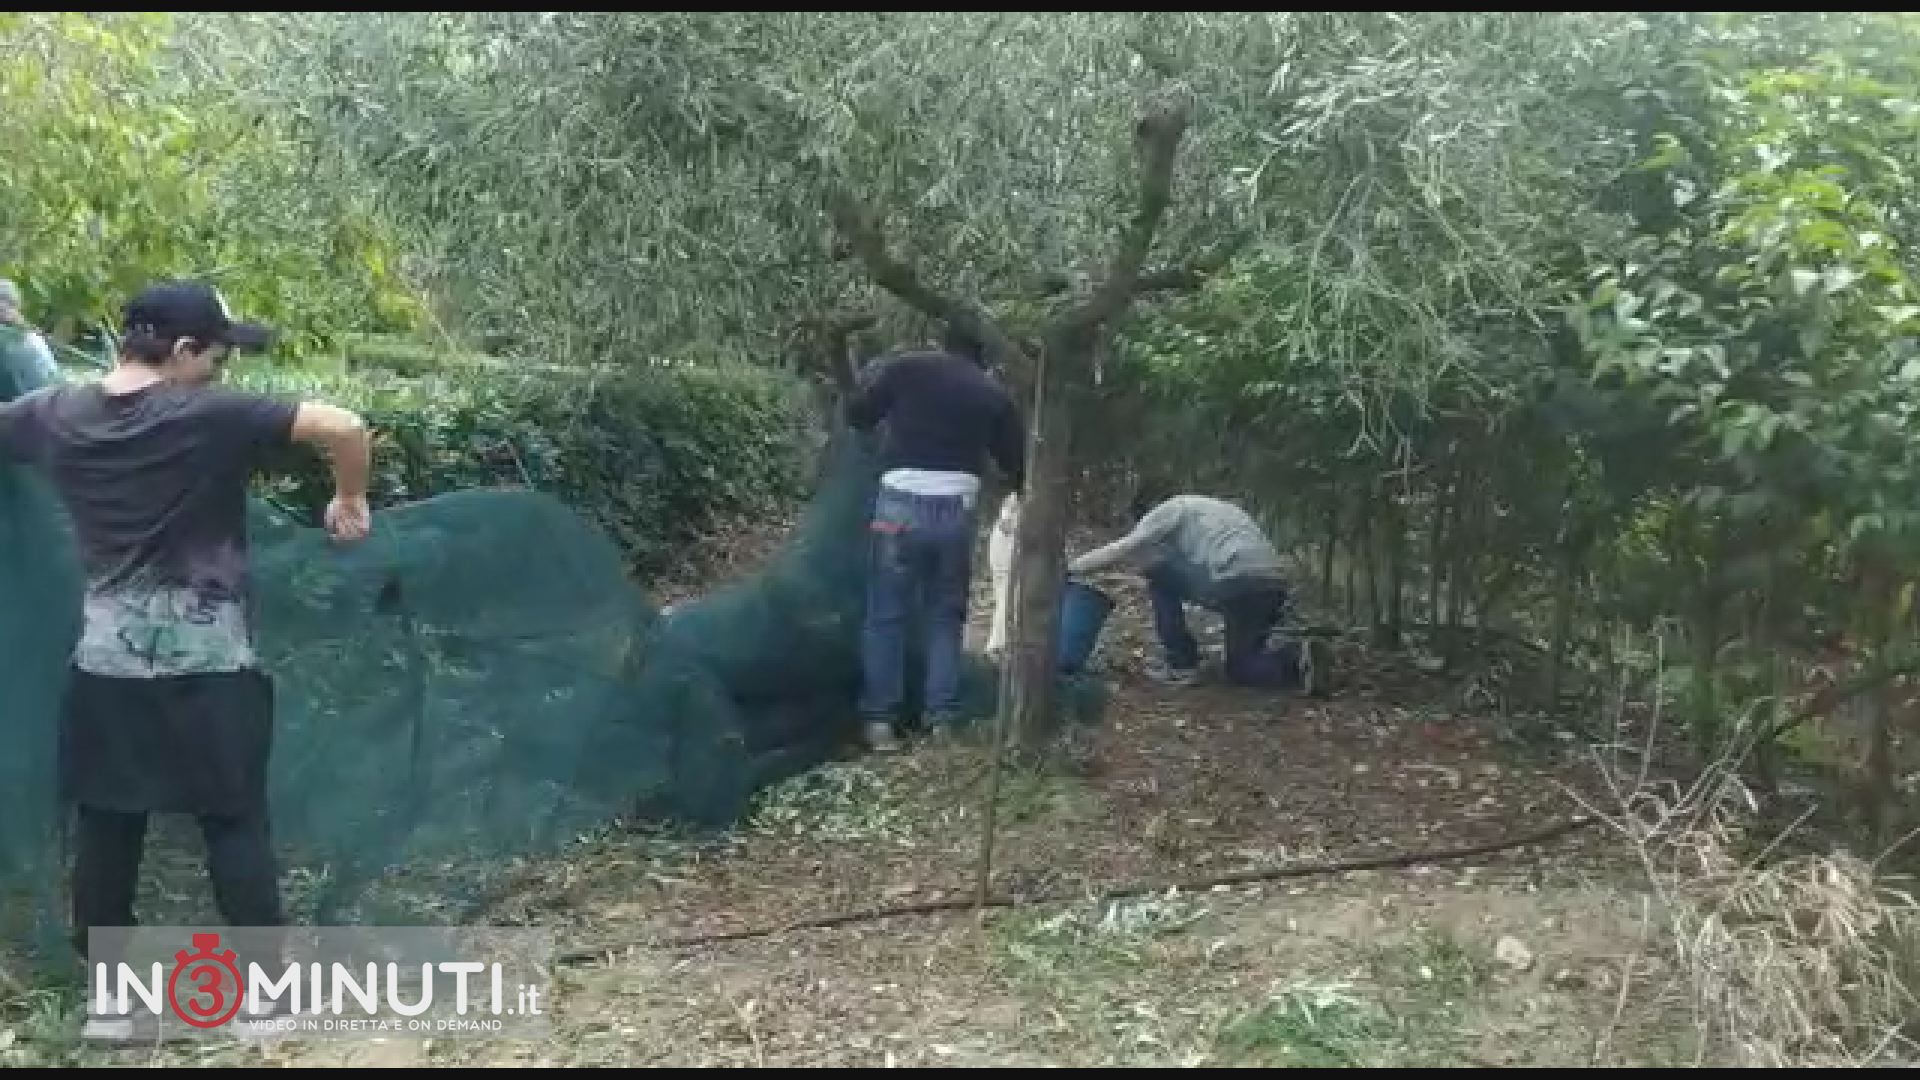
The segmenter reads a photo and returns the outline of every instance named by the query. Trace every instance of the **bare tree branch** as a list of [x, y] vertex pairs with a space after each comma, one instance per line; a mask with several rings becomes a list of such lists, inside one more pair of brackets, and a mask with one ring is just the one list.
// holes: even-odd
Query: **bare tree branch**
[[1210, 278], [1223, 270], [1246, 245], [1252, 237], [1251, 231], [1243, 231], [1232, 234], [1213, 247], [1181, 264], [1157, 268], [1142, 274], [1138, 282], [1139, 292], [1177, 292], [1198, 290]]
[[[1199, 289], [1213, 276], [1225, 268], [1253, 237], [1252, 230], [1234, 232], [1212, 247], [1184, 261], [1143, 271], [1137, 279], [1137, 292], [1187, 292]], [[1040, 277], [1035, 294], [1041, 297], [1054, 297], [1069, 291], [1073, 284], [1068, 274], [1053, 271]]]
[[933, 318], [956, 324], [972, 334], [985, 345], [990, 356], [1006, 363], [1024, 356], [1020, 347], [979, 305], [962, 301], [941, 292], [924, 283], [912, 267], [889, 252], [873, 215], [848, 190], [833, 184], [827, 194], [828, 210], [835, 224], [877, 284], [903, 302]]
[[857, 382], [857, 369], [850, 345], [853, 336], [878, 324], [878, 315], [865, 311], [836, 311], [822, 316], [800, 319], [795, 325], [794, 336], [799, 342], [794, 346], [797, 368], [809, 377], [823, 378], [843, 399], [853, 393]]
[[1067, 317], [1062, 326], [1075, 331], [1089, 331], [1110, 319], [1133, 298], [1139, 286], [1140, 273], [1171, 198], [1172, 174], [1178, 149], [1190, 121], [1191, 108], [1185, 94], [1164, 94], [1149, 107], [1136, 129], [1136, 143], [1140, 156], [1141, 171], [1139, 204], [1117, 250], [1109, 272], [1090, 298]]
[[[1135, 130], [1140, 163], [1139, 201], [1106, 273], [1091, 295], [1061, 320], [1060, 328], [1084, 333], [1110, 320], [1140, 291], [1176, 291], [1196, 288], [1229, 261], [1251, 236], [1241, 231], [1184, 263], [1143, 274], [1142, 268], [1170, 203], [1175, 160], [1191, 119], [1191, 101], [1185, 93], [1166, 93], [1149, 106]], [[912, 266], [889, 251], [875, 215], [842, 185], [834, 184], [828, 188], [827, 208], [838, 232], [880, 287], [930, 317], [954, 323], [972, 332], [1003, 362], [1025, 357], [1023, 351], [982, 307], [947, 294], [927, 284]], [[1041, 295], [1057, 295], [1069, 289], [1066, 275], [1053, 274], [1041, 278]]]

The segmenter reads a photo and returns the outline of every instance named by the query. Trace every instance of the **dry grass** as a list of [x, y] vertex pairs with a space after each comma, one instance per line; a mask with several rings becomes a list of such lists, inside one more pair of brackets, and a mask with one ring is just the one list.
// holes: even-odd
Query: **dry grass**
[[1636, 995], [1658, 1006], [1673, 1004], [1687, 1008], [1698, 1034], [1696, 1064], [1747, 1067], [1827, 1067], [1913, 1065], [1920, 1056], [1920, 903], [1881, 866], [1887, 851], [1871, 859], [1831, 846], [1794, 850], [1798, 823], [1769, 837], [1759, 831], [1760, 808], [1735, 769], [1740, 747], [1731, 746], [1690, 784], [1656, 780], [1649, 775], [1663, 711], [1656, 700], [1642, 738], [1630, 741], [1624, 725], [1600, 767], [1614, 805], [1591, 805], [1636, 856], [1650, 891], [1643, 913], [1668, 962], [1669, 977], [1632, 986], [1635, 968], [1629, 965], [1619, 1001]]

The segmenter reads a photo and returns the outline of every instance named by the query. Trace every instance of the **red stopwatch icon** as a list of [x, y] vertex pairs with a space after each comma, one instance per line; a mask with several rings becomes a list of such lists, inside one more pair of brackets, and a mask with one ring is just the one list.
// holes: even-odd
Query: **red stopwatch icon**
[[[230, 948], [216, 952], [221, 940], [218, 933], [194, 934], [192, 940], [196, 951], [179, 950], [175, 957], [176, 965], [168, 984], [168, 998], [176, 1014], [188, 1024], [201, 1028], [211, 1028], [227, 1022], [237, 1013], [242, 999], [241, 982], [236, 953]], [[182, 977], [190, 974], [191, 998], [183, 1002], [180, 995]]]

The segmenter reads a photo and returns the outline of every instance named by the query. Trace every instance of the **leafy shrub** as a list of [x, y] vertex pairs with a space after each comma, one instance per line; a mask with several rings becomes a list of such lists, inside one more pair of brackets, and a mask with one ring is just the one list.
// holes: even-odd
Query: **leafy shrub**
[[87, 339], [116, 321], [120, 306], [148, 280], [177, 276], [205, 277], [219, 283], [234, 308], [282, 330], [281, 355], [303, 359], [328, 351], [342, 332], [402, 332], [421, 325], [428, 303], [403, 264], [398, 236], [364, 189], [313, 184], [310, 157], [288, 116], [265, 113], [245, 88], [222, 87], [202, 74], [221, 65], [203, 53], [183, 71], [180, 46], [214, 48], [171, 13], [0, 13], [0, 140], [16, 151], [0, 190], [0, 275], [14, 280], [23, 292], [25, 312], [56, 344], [98, 351]]
[[450, 352], [432, 343], [402, 335], [358, 334], [344, 337], [341, 343], [341, 365], [345, 371], [359, 375], [390, 375], [408, 378], [418, 378], [437, 373], [448, 373], [476, 363], [486, 363], [489, 357]]
[[[429, 373], [414, 379], [371, 371], [352, 376], [281, 370], [235, 370], [232, 384], [288, 396], [315, 397], [361, 411], [375, 433], [375, 461], [370, 495], [376, 509], [461, 489], [490, 486], [526, 486], [554, 493], [609, 533], [641, 576], [659, 572], [712, 525], [730, 518], [777, 511], [793, 496], [804, 471], [798, 394], [779, 375], [764, 370], [704, 367], [567, 369], [480, 361], [428, 366]], [[299, 450], [276, 468], [264, 493], [295, 514], [316, 522], [333, 490], [325, 460]]]

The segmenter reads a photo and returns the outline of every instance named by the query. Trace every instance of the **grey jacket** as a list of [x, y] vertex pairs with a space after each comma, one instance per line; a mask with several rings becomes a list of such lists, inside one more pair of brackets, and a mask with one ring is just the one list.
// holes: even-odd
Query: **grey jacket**
[[18, 326], [0, 323], [0, 401], [10, 400], [60, 380], [60, 375], [54, 356], [43, 338], [33, 331]]
[[1076, 577], [1094, 574], [1124, 560], [1148, 570], [1165, 564], [1197, 594], [1195, 600], [1218, 598], [1248, 586], [1277, 585], [1284, 582], [1284, 568], [1278, 553], [1256, 522], [1236, 505], [1206, 496], [1184, 495], [1167, 499], [1145, 515], [1127, 536], [1074, 560], [1069, 568]]

